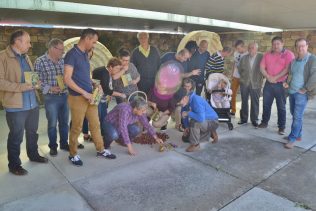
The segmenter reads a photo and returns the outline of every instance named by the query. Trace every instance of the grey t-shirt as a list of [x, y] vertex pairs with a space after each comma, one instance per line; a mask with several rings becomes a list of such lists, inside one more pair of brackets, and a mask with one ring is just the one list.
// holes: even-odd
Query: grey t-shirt
[[138, 89], [137, 85], [133, 84], [130, 84], [124, 87], [123, 80], [122, 82], [122, 77], [129, 78], [129, 77], [133, 80], [135, 80], [138, 76], [139, 78], [139, 74], [134, 64], [133, 63], [129, 63], [129, 65], [128, 69], [121, 78], [117, 79], [118, 80], [113, 80], [113, 89], [118, 92], [123, 93], [127, 96], [128, 96], [134, 92], [138, 90]]

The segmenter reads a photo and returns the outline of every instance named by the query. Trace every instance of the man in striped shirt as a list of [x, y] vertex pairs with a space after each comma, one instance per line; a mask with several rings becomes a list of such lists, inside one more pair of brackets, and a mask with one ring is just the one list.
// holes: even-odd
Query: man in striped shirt
[[232, 49], [229, 47], [224, 47], [222, 51], [218, 51], [210, 56], [207, 61], [205, 67], [205, 79], [207, 79], [209, 75], [209, 74], [216, 73], [223, 73], [224, 71], [224, 60], [225, 58], [230, 56], [232, 52]]

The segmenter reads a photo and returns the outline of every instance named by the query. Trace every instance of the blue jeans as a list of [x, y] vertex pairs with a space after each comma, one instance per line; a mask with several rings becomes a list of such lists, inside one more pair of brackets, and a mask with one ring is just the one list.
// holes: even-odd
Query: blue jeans
[[[104, 145], [105, 149], [108, 149], [113, 141], [120, 139], [118, 138], [120, 137], [118, 132], [114, 125], [111, 124], [113, 123], [108, 122], [105, 120], [104, 119], [101, 130], [104, 135], [103, 136]], [[142, 132], [141, 128], [136, 124], [138, 123], [134, 123], [127, 126], [127, 127], [130, 139], [132, 139]]]
[[35, 159], [39, 156], [38, 151], [38, 134], [37, 134], [39, 118], [39, 108], [37, 107], [30, 110], [25, 111], [13, 112], [6, 112], [6, 118], [7, 124], [9, 128], [9, 132], [7, 141], [8, 159], [9, 163], [8, 164], [9, 169], [13, 169], [21, 166], [21, 161], [19, 157], [20, 155], [20, 146], [23, 140], [24, 131], [25, 129], [26, 140], [26, 144], [27, 156], [31, 159]]
[[[184, 129], [189, 128], [190, 123], [189, 122], [189, 117], [187, 116], [188, 117], [181, 118], [181, 122], [182, 126]], [[182, 112], [188, 112], [190, 109], [188, 105], [187, 105], [181, 108], [181, 114], [182, 116]]]
[[46, 117], [48, 122], [47, 131], [49, 139], [49, 143], [48, 146], [53, 149], [55, 149], [58, 147], [57, 140], [57, 121], [58, 123], [58, 127], [60, 139], [60, 146], [64, 146], [68, 145], [68, 134], [69, 128], [68, 124], [69, 118], [69, 110], [67, 100], [67, 95], [65, 94], [58, 95], [52, 94], [48, 94], [44, 96], [46, 115]]
[[302, 137], [302, 133], [303, 117], [304, 113], [308, 100], [308, 98], [306, 94], [295, 93], [289, 95], [290, 111], [293, 118], [292, 124], [291, 127], [291, 131], [288, 137], [288, 138], [290, 142], [294, 142], [297, 138], [301, 138]]
[[267, 81], [266, 82], [263, 91], [263, 106], [262, 123], [267, 124], [269, 122], [271, 114], [271, 109], [274, 99], [276, 99], [277, 110], [278, 122], [278, 128], [281, 129], [285, 129], [286, 119], [286, 107], [285, 109], [286, 101], [285, 90], [283, 87], [283, 83], [281, 82], [275, 83], [271, 83]]

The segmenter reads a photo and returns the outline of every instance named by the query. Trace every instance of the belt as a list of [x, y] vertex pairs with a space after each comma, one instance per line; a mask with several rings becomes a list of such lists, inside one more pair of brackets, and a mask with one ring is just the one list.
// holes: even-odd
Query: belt
[[49, 92], [46, 94], [51, 95], [58, 95], [59, 96], [68, 94], [68, 92], [59, 92], [57, 93]]

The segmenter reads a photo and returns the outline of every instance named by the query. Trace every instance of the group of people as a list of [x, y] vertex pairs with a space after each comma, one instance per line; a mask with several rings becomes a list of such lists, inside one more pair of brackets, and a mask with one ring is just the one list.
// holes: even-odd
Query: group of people
[[[47, 163], [48, 159], [38, 153], [39, 95], [38, 90], [43, 94], [47, 123], [47, 131], [51, 156], [58, 156], [57, 123], [59, 135], [59, 149], [69, 151], [69, 161], [76, 166], [84, 165], [77, 151], [84, 146], [77, 141], [83, 131], [85, 140], [91, 140], [95, 145], [97, 157], [115, 159], [116, 155], [111, 152], [110, 147], [113, 141], [125, 146], [130, 155], [137, 154], [132, 144], [133, 138], [143, 133], [149, 133], [159, 145], [164, 142], [157, 136], [155, 128], [166, 129], [170, 117], [174, 115], [176, 128], [181, 131], [190, 143], [186, 151], [191, 152], [198, 150], [200, 142], [212, 138], [214, 144], [219, 140], [216, 131], [218, 124], [218, 116], [210, 104], [201, 94], [205, 89], [205, 95], [209, 94], [205, 88], [205, 82], [212, 73], [224, 73], [224, 59], [232, 54], [233, 50], [227, 46], [211, 55], [207, 50], [209, 43], [205, 40], [200, 41], [199, 45], [194, 41], [189, 41], [183, 50], [167, 53], [161, 57], [157, 49], [149, 44], [149, 34], [145, 32], [137, 33], [139, 44], [131, 53], [126, 49], [120, 49], [117, 57], [111, 58], [106, 66], [90, 70], [90, 60], [93, 55], [93, 49], [99, 37], [98, 32], [89, 28], [82, 31], [79, 42], [64, 55], [64, 45], [62, 40], [54, 38], [48, 44], [48, 49], [45, 54], [37, 58], [33, 66], [27, 54], [30, 47], [30, 35], [21, 29], [11, 34], [9, 47], [0, 52], [0, 99], [6, 112], [6, 118], [9, 129], [7, 144], [8, 151], [9, 171], [16, 175], [24, 175], [28, 172], [22, 167], [20, 157], [20, 146], [25, 132], [27, 154], [31, 162]], [[291, 149], [295, 141], [301, 140], [302, 132], [302, 119], [307, 100], [315, 94], [316, 85], [316, 57], [308, 52], [308, 42], [304, 39], [298, 39], [295, 44], [298, 56], [295, 60], [292, 51], [283, 48], [283, 40], [279, 36], [272, 39], [272, 50], [263, 55], [257, 52], [258, 48], [257, 43], [249, 43], [247, 52], [244, 42], [240, 40], [235, 45], [233, 78], [232, 83], [232, 95], [231, 114], [236, 115], [236, 97], [239, 84], [242, 98], [242, 105], [239, 124], [245, 124], [248, 120], [248, 101], [249, 95], [251, 100], [250, 119], [254, 127], [263, 128], [268, 126], [273, 100], [276, 99], [278, 111], [278, 125], [280, 134], [284, 134], [285, 124], [285, 114], [286, 89], [288, 89], [291, 113], [293, 117], [291, 132], [286, 138], [288, 142], [285, 146]], [[171, 93], [164, 94], [155, 81], [156, 75], [161, 65], [170, 61], [177, 63], [184, 69], [181, 73], [182, 87]], [[264, 77], [266, 81], [263, 91], [263, 109], [262, 122], [258, 125], [259, 99]], [[98, 105], [93, 103], [93, 90], [96, 86], [104, 92]], [[26, 72], [37, 72], [39, 79], [35, 84], [26, 82]], [[141, 97], [135, 97], [129, 103], [127, 100], [131, 94], [138, 90], [145, 92], [148, 97], [147, 101]], [[108, 112], [109, 96], [115, 97], [117, 104], [112, 110]], [[221, 81], [218, 87], [223, 88], [227, 82]], [[69, 113], [71, 117], [71, 124], [69, 124]]]
[[[248, 46], [248, 54], [242, 56], [237, 65], [237, 68], [240, 76], [239, 80], [242, 105], [240, 113], [240, 120], [238, 124], [245, 124], [248, 120], [248, 112], [249, 108], [248, 101], [250, 96], [251, 103], [250, 110], [250, 119], [254, 127], [259, 128], [267, 128], [271, 115], [271, 110], [274, 99], [276, 100], [278, 133], [285, 136], [286, 116], [286, 100], [289, 95], [290, 111], [292, 118], [291, 132], [283, 138], [288, 141], [284, 146], [289, 149], [293, 148], [295, 141], [302, 141], [302, 134], [303, 116], [308, 100], [315, 95], [316, 87], [316, 56], [308, 52], [308, 42], [305, 38], [300, 38], [295, 41], [296, 59], [294, 53], [284, 47], [284, 42], [281, 37], [277, 36], [272, 39], [272, 49], [264, 54], [257, 53], [258, 43], [250, 43]], [[259, 102], [262, 86], [263, 86], [263, 108], [261, 123], [258, 125]], [[264, 87], [262, 82], [265, 77]]]

